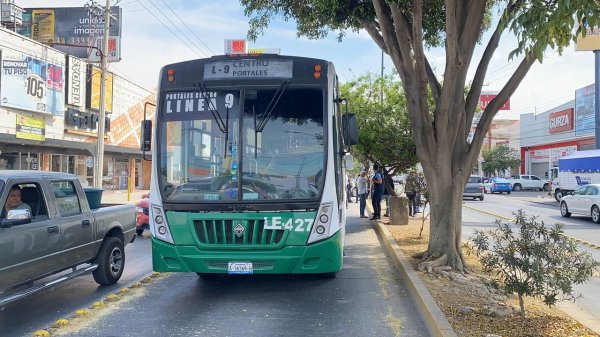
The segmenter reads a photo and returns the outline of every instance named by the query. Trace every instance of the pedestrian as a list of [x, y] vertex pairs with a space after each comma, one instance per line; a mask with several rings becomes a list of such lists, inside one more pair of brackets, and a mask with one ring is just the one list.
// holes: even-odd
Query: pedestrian
[[366, 203], [367, 191], [367, 184], [366, 173], [365, 171], [361, 171], [357, 179], [357, 196], [358, 194], [360, 205], [359, 203], [360, 214], [360, 218], [368, 218], [365, 214]]
[[385, 179], [390, 188], [390, 190], [388, 190], [388, 188], [384, 186], [383, 197], [384, 200], [385, 198], [386, 206], [386, 210], [384, 216], [385, 217], [389, 217], [391, 213], [390, 212], [390, 199], [391, 193], [394, 189], [394, 183], [393, 178], [389, 176]]
[[370, 220], [375, 220], [381, 218], [381, 200], [383, 195], [384, 187], [383, 180], [383, 176], [379, 169], [379, 165], [375, 164], [373, 168], [375, 172], [371, 181], [373, 185], [372, 190], [372, 197], [373, 215]]
[[355, 196], [356, 202], [357, 203], [359, 203], [359, 196], [357, 184], [358, 184], [358, 180], [360, 177], [360, 172], [357, 176], [356, 181], [355, 179], [354, 184], [356, 187], [357, 191]]
[[347, 203], [352, 203], [352, 177], [350, 174], [347, 176], [346, 185], [346, 189]]
[[408, 205], [409, 215], [410, 216], [414, 217], [418, 209], [417, 202], [417, 198], [419, 191], [419, 183], [417, 173], [416, 171], [412, 171], [406, 179], [405, 186], [405, 193], [409, 201]]

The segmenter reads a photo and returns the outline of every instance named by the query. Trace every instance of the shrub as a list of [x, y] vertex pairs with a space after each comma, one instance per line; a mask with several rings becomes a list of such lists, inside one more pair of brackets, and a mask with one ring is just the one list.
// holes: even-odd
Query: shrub
[[542, 298], [545, 304], [549, 306], [555, 305], [558, 300], [574, 300], [581, 296], [574, 292], [573, 285], [585, 283], [593, 273], [600, 266], [599, 262], [594, 260], [588, 252], [578, 252], [575, 240], [564, 235], [563, 224], [558, 223], [551, 227], [546, 227], [543, 221], [538, 223], [535, 216], [526, 219], [524, 211], [520, 210], [515, 214], [515, 226], [497, 221], [498, 229], [485, 231], [476, 230], [471, 240], [474, 244], [474, 249], [482, 264], [484, 272], [492, 276], [494, 285], [510, 294], [517, 293], [519, 300], [521, 318], [525, 319], [524, 296]]

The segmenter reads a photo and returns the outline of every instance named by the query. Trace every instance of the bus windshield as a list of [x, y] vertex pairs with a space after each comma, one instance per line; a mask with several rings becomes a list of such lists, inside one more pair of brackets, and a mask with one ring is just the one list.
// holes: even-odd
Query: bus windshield
[[320, 195], [325, 154], [325, 142], [323, 88], [289, 88], [283, 85], [278, 88], [267, 88], [203, 92], [167, 93], [163, 95], [163, 114], [165, 122], [161, 124], [160, 156], [159, 161], [161, 175], [159, 183], [165, 201], [210, 203], [263, 200], [317, 199]]

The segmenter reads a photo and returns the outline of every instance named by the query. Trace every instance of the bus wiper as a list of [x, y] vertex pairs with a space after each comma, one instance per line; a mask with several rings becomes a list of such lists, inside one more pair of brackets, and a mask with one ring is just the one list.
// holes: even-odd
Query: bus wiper
[[[218, 127], [221, 132], [227, 134], [228, 130], [227, 123], [225, 123], [221, 117], [217, 108], [213, 106], [213, 105], [209, 99], [206, 94], [207, 90], [203, 82], [199, 82], [198, 84], [201, 90], [201, 94], [216, 123]], [[226, 118], [228, 118], [228, 111], [227, 110], [227, 114]]]
[[258, 125], [255, 129], [255, 133], [262, 132], [269, 120], [272, 115], [273, 111], [277, 104], [280, 99], [283, 95], [289, 85], [290, 81], [286, 80], [281, 85], [275, 93], [265, 111]]

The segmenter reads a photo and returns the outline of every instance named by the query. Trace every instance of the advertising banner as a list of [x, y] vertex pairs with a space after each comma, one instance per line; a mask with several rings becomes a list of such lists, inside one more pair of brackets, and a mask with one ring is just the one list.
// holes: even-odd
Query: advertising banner
[[594, 134], [595, 130], [594, 128], [595, 122], [594, 100], [595, 96], [594, 90], [594, 84], [590, 85], [575, 91], [575, 112], [576, 116], [575, 131], [576, 136], [590, 134]]
[[72, 56], [67, 56], [68, 61], [67, 62], [67, 104], [73, 105], [82, 108], [84, 107], [85, 99], [85, 91], [86, 83], [85, 78], [86, 72], [85, 64], [82, 60]]
[[549, 133], [551, 134], [569, 131], [573, 129], [573, 109], [569, 108], [564, 110], [552, 113], [549, 116]]
[[[87, 108], [94, 110], [100, 110], [100, 94], [101, 72], [100, 68], [90, 65], [88, 65], [87, 75], [90, 80], [87, 83]], [[105, 82], [106, 82], [105, 110], [106, 114], [112, 112], [113, 94], [113, 76], [111, 73], [107, 73]]]
[[[43, 43], [51, 42], [69, 44], [80, 46], [93, 46], [101, 49], [104, 33], [104, 19], [101, 11], [84, 7], [64, 7], [60, 8], [26, 8], [23, 23], [27, 26], [21, 29], [24, 32], [31, 32], [29, 37]], [[111, 9], [111, 19], [109, 31], [109, 49], [106, 53], [108, 62], [115, 62], [121, 59], [120, 43], [121, 37], [121, 19], [122, 11], [120, 7], [114, 5]], [[62, 46], [55, 46], [54, 48], [89, 62], [100, 62], [100, 54], [97, 49], [93, 48]]]
[[[484, 110], [491, 101], [496, 98], [497, 94], [488, 94], [482, 93], [480, 96], [479, 101], [479, 105], [482, 110]], [[501, 106], [499, 110], [510, 110], [510, 99], [509, 99]]]
[[45, 141], [45, 122], [44, 118], [30, 117], [23, 116], [16, 114], [16, 138], [32, 140], [41, 141]]
[[9, 49], [4, 49], [1, 56], [0, 83], [0, 105], [24, 110], [51, 114], [61, 116], [64, 114], [64, 65], [51, 63], [44, 60]]

